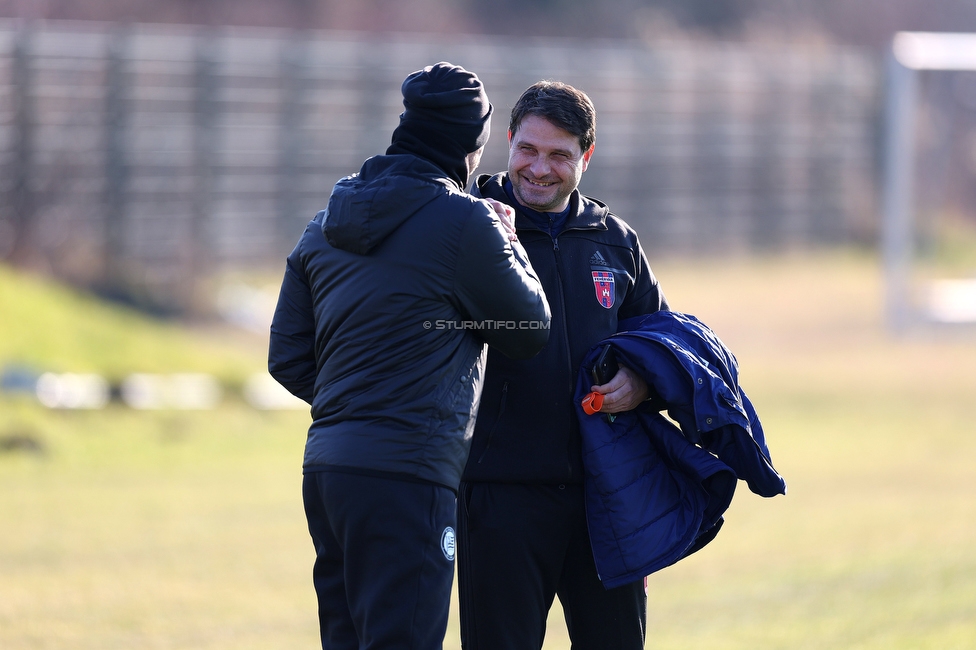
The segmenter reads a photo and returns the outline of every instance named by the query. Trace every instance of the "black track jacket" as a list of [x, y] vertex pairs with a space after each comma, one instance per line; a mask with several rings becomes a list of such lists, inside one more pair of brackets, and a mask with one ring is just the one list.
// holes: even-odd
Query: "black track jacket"
[[467, 455], [483, 379], [486, 341], [508, 356], [525, 357], [535, 354], [548, 338], [549, 310], [540, 284], [517, 243], [511, 244], [500, 222], [486, 202], [468, 196], [434, 164], [410, 154], [375, 156], [365, 162], [360, 173], [341, 180], [333, 190], [328, 206], [311, 221], [288, 259], [270, 335], [269, 371], [288, 391], [310, 403], [312, 419], [305, 448], [304, 470], [389, 474], [457, 488]]
[[[466, 481], [481, 481], [540, 484], [581, 483], [583, 475], [579, 427], [572, 401], [579, 366], [590, 348], [617, 331], [618, 320], [667, 309], [667, 303], [641, 249], [636, 232], [599, 201], [581, 195], [577, 189], [572, 195], [569, 215], [564, 230], [555, 238], [537, 228], [515, 205], [517, 234], [542, 282], [552, 313], [550, 340], [538, 355], [526, 360], [513, 360], [489, 349], [486, 376], [471, 451], [462, 479]], [[478, 178], [472, 194], [511, 203], [504, 189], [506, 173], [493, 176], [483, 175]]]

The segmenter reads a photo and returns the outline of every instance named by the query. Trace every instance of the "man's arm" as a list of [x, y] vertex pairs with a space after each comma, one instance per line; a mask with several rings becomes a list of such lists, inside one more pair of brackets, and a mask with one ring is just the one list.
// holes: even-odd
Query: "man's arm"
[[528, 259], [528, 255], [512, 233], [485, 203], [479, 203], [478, 209], [484, 208], [485, 214], [473, 214], [468, 218], [461, 235], [455, 283], [455, 292], [464, 310], [472, 320], [483, 325], [477, 331], [487, 343], [511, 358], [531, 358], [549, 341], [550, 309], [540, 282]]
[[271, 327], [268, 365], [270, 374], [291, 393], [311, 404], [314, 392], [314, 385], [317, 373], [314, 349], [315, 327], [311, 291], [301, 267], [297, 247], [287, 259], [285, 273]]
[[650, 268], [644, 252], [635, 234], [634, 236], [633, 249], [636, 274], [633, 287], [624, 298], [618, 313], [618, 320], [623, 320], [656, 312], [660, 310], [670, 310], [669, 306], [660, 284]]
[[[622, 320], [627, 318], [669, 309], [667, 301], [656, 278], [651, 271], [639, 241], [635, 240], [634, 251], [637, 272], [633, 290], [625, 297], [617, 317]], [[610, 413], [619, 413], [634, 409], [647, 399], [650, 392], [646, 383], [637, 373], [622, 365], [615, 376], [606, 384], [592, 386], [591, 390], [605, 395], [601, 412]]]

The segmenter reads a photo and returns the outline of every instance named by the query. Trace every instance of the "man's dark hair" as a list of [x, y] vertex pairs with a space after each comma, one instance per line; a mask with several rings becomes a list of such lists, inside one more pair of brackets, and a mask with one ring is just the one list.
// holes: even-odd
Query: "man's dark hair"
[[567, 84], [558, 81], [544, 80], [534, 84], [524, 91], [512, 110], [509, 131], [514, 135], [525, 118], [530, 115], [535, 115], [543, 118], [576, 136], [584, 153], [595, 143], [596, 112], [592, 102], [585, 93]]

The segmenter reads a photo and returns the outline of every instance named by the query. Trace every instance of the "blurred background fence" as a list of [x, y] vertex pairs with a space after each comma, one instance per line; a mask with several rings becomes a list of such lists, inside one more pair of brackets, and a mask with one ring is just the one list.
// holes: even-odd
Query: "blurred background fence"
[[333, 183], [385, 149], [402, 108], [399, 84], [412, 70], [445, 59], [479, 73], [496, 108], [493, 131], [480, 171], [495, 172], [507, 166], [506, 128], [509, 109], [525, 87], [542, 78], [565, 80], [589, 93], [598, 108], [598, 150], [580, 188], [603, 200], [637, 229], [649, 253], [709, 254], [804, 247], [874, 239], [876, 228], [876, 158], [881, 80], [878, 62], [862, 50], [832, 46], [800, 48], [687, 41], [648, 46], [628, 41], [527, 40], [523, 38], [383, 36], [346, 32], [312, 32], [44, 21], [32, 23], [0, 21], [0, 257], [19, 263], [42, 264], [56, 276], [146, 305], [177, 311], [192, 309], [198, 280], [233, 271], [278, 270], [309, 218], [325, 205]]

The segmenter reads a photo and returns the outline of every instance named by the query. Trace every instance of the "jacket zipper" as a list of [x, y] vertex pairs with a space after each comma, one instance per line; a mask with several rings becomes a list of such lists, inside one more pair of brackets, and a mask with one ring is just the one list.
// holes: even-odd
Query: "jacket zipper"
[[[570, 383], [567, 389], [571, 396], [574, 391], [573, 379], [575, 376], [575, 372], [572, 366], [571, 351], [569, 343], [568, 320], [566, 309], [566, 298], [564, 286], [562, 279], [563, 277], [561, 261], [561, 257], [559, 254], [558, 237], [552, 237], [556, 272], [560, 298], [560, 307], [562, 318], [563, 331], [562, 332], [565, 345], [566, 358], [567, 366], [569, 371], [568, 375]], [[567, 448], [567, 479], [572, 479], [572, 463], [570, 456], [571, 449]]]

